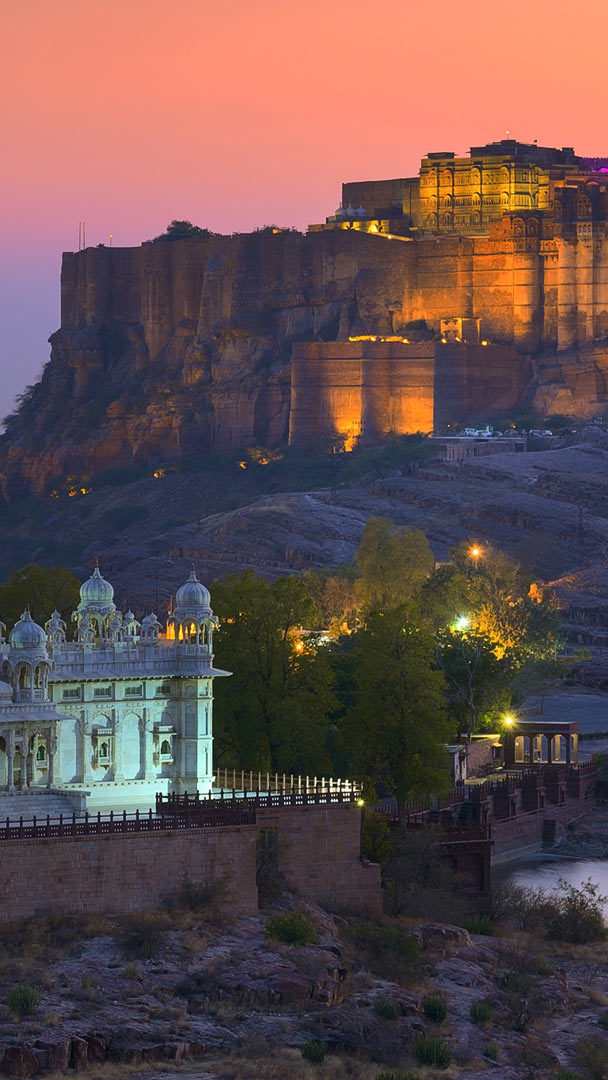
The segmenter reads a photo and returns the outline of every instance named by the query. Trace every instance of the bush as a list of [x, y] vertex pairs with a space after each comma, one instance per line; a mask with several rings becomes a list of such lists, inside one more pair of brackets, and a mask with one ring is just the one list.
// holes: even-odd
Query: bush
[[226, 892], [225, 882], [221, 881], [206, 883], [198, 883], [185, 879], [179, 894], [179, 906], [187, 910], [196, 912], [213, 911], [217, 908], [221, 900], [225, 898]]
[[400, 1011], [396, 1002], [391, 998], [384, 996], [382, 996], [375, 999], [373, 1003], [373, 1007], [376, 1014], [384, 1019], [393, 1020], [397, 1018]]
[[325, 1059], [327, 1052], [327, 1047], [325, 1043], [316, 1041], [307, 1041], [301, 1048], [302, 1057], [311, 1064], [321, 1064]]
[[443, 997], [439, 994], [431, 994], [424, 998], [422, 1004], [424, 1015], [430, 1022], [439, 1024], [446, 1018], [448, 1011], [447, 1003]]
[[494, 1061], [498, 1060], [500, 1053], [500, 1047], [498, 1043], [491, 1041], [487, 1043], [486, 1042], [483, 1052], [485, 1056]]
[[530, 975], [522, 971], [511, 970], [504, 973], [500, 980], [500, 985], [505, 989], [523, 995], [528, 994], [534, 985], [534, 981]]
[[419, 945], [409, 932], [396, 927], [361, 920], [349, 923], [347, 932], [353, 944], [364, 952], [366, 963], [370, 971], [382, 977], [397, 980], [412, 974], [417, 969], [419, 958]]
[[604, 1080], [608, 1072], [608, 1042], [601, 1037], [585, 1037], [579, 1041], [576, 1047], [576, 1060], [587, 1072], [591, 1080]]
[[376, 1080], [420, 1080], [419, 1075], [408, 1070], [396, 1069], [389, 1069], [391, 1070], [381, 1072], [377, 1075]]
[[18, 983], [9, 990], [5, 1000], [6, 1005], [10, 1012], [19, 1017], [30, 1015], [35, 1012], [40, 1003], [40, 995], [36, 989], [24, 983]]
[[314, 944], [316, 940], [316, 930], [313, 923], [301, 912], [295, 911], [269, 918], [267, 924], [265, 932], [267, 937], [271, 938], [283, 944], [304, 946]]
[[412, 1047], [414, 1055], [419, 1062], [426, 1065], [442, 1068], [447, 1068], [451, 1060], [451, 1056], [449, 1048], [446, 1042], [441, 1038], [437, 1036], [427, 1035], [420, 1035], [415, 1040]]
[[558, 892], [552, 899], [551, 908], [547, 922], [547, 936], [553, 939], [576, 944], [582, 944], [605, 939], [608, 934], [608, 929], [604, 920], [602, 908], [607, 898], [599, 895], [599, 887], [589, 879], [578, 888], [560, 879]]
[[608, 928], [604, 920], [602, 909], [607, 899], [599, 894], [599, 886], [588, 880], [578, 887], [571, 885], [560, 878], [557, 891], [549, 894], [542, 889], [510, 888], [508, 892], [498, 893], [495, 898], [495, 912], [498, 918], [504, 919], [525, 930], [534, 931], [544, 931], [549, 938], [575, 944], [582, 944], [605, 939], [608, 935]]
[[171, 925], [170, 919], [167, 913], [155, 912], [142, 912], [125, 920], [124, 927], [120, 942], [121, 949], [126, 956], [131, 959], [149, 960], [157, 958], [161, 948], [164, 934]]
[[464, 929], [474, 934], [492, 936], [494, 932], [494, 921], [489, 915], [476, 914], [478, 915], [466, 916], [460, 920]]
[[470, 1017], [473, 1022], [477, 1024], [484, 1024], [488, 1022], [492, 1019], [494, 1011], [493, 1005], [490, 1001], [479, 999], [471, 1003], [470, 1010]]
[[555, 969], [553, 964], [549, 961], [543, 958], [539, 958], [537, 965], [537, 974], [540, 976], [550, 976], [554, 974]]

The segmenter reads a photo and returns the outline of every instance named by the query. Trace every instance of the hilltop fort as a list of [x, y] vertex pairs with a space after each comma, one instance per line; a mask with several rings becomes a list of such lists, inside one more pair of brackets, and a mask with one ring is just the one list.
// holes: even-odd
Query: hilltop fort
[[246, 235], [193, 237], [172, 242], [151, 241], [136, 248], [97, 247], [63, 255], [61, 328], [51, 337], [52, 355], [42, 377], [7, 426], [0, 455], [5, 494], [25, 487], [43, 493], [58, 476], [177, 457], [197, 449], [229, 450], [244, 445], [308, 444], [335, 435], [372, 442], [390, 431], [437, 430], [451, 420], [488, 419], [525, 401], [544, 413], [561, 412], [588, 418], [605, 411], [608, 361], [608, 159], [579, 158], [571, 148], [553, 149], [506, 140], [471, 149], [469, 156], [430, 152], [422, 161], [418, 177], [344, 184], [341, 208], [306, 233], [269, 229]]

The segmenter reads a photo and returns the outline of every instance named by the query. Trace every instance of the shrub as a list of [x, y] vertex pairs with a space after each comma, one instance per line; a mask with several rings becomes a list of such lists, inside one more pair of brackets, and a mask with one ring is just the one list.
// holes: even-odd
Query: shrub
[[578, 888], [561, 879], [555, 893], [547, 894], [543, 889], [510, 888], [508, 892], [497, 893], [495, 900], [495, 912], [498, 918], [504, 919], [525, 930], [546, 932], [546, 937], [570, 943], [581, 944], [605, 939], [608, 935], [608, 930], [601, 911], [607, 899], [600, 895], [598, 886], [589, 879]]
[[485, 1056], [494, 1061], [498, 1060], [500, 1053], [500, 1047], [498, 1043], [491, 1041], [486, 1043], [483, 1052]]
[[447, 1068], [451, 1060], [451, 1056], [449, 1048], [446, 1042], [441, 1038], [437, 1036], [427, 1035], [420, 1035], [415, 1040], [412, 1047], [414, 1055], [419, 1062], [426, 1065], [442, 1068]]
[[413, 1071], [398, 1069], [391, 1069], [377, 1074], [376, 1080], [420, 1080], [419, 1075], [412, 1072]]
[[555, 1074], [555, 1080], [580, 1080], [580, 1075], [567, 1068], [562, 1068]]
[[523, 995], [528, 994], [532, 988], [534, 984], [532, 977], [528, 973], [521, 971], [511, 970], [504, 973], [500, 980], [500, 985], [507, 990]]
[[171, 924], [167, 913], [156, 912], [142, 913], [125, 920], [124, 929], [120, 943], [123, 953], [130, 959], [150, 960], [156, 958], [160, 951], [164, 934]]
[[558, 892], [552, 900], [551, 908], [547, 922], [547, 937], [554, 939], [579, 944], [602, 940], [608, 936], [608, 928], [604, 920], [602, 908], [607, 899], [599, 894], [599, 887], [589, 879], [578, 888], [560, 879]]
[[327, 1052], [327, 1044], [317, 1041], [307, 1041], [301, 1048], [302, 1057], [311, 1064], [321, 1064], [325, 1059]]
[[537, 974], [540, 976], [550, 976], [554, 974], [555, 969], [553, 964], [549, 961], [543, 958], [539, 958], [537, 965]]
[[205, 883], [195, 883], [186, 878], [179, 893], [179, 906], [188, 910], [197, 912], [208, 911], [214, 911], [226, 894], [226, 882], [220, 881]]
[[36, 989], [24, 983], [16, 983], [9, 991], [5, 1000], [6, 1005], [10, 1012], [19, 1017], [30, 1015], [35, 1012], [40, 1003], [40, 995]]
[[608, 1072], [608, 1042], [601, 1037], [585, 1037], [580, 1040], [576, 1047], [576, 1060], [587, 1072], [591, 1080], [604, 1080]]
[[464, 929], [474, 934], [492, 936], [494, 932], [494, 921], [489, 915], [477, 914], [470, 916], [465, 916], [460, 921]]
[[349, 923], [347, 932], [352, 942], [364, 952], [367, 965], [370, 971], [377, 975], [391, 979], [401, 979], [417, 969], [419, 958], [419, 945], [410, 933], [397, 927], [360, 920]]
[[470, 1017], [473, 1022], [477, 1024], [484, 1024], [488, 1022], [492, 1019], [494, 1010], [492, 1003], [490, 1001], [479, 999], [471, 1003], [470, 1010]]
[[424, 998], [422, 1005], [424, 1014], [427, 1019], [433, 1023], [439, 1024], [446, 1018], [448, 1011], [447, 1003], [443, 997], [439, 994], [431, 994]]
[[384, 996], [380, 996], [374, 1000], [373, 1007], [376, 1014], [384, 1019], [393, 1020], [397, 1018], [400, 1011], [396, 1002], [391, 998]]
[[139, 970], [136, 964], [132, 963], [126, 965], [124, 972], [125, 977], [129, 979], [134, 981], [139, 979]]
[[265, 932], [267, 937], [271, 938], [283, 944], [304, 946], [314, 944], [316, 940], [316, 930], [313, 923], [302, 912], [294, 911], [269, 918], [267, 924]]

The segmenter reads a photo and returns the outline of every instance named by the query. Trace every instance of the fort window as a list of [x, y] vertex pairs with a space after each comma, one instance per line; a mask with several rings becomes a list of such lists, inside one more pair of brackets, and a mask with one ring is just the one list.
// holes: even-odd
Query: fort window
[[109, 756], [109, 748], [107, 742], [101, 742], [99, 749], [99, 761], [107, 761]]
[[64, 688], [62, 691], [62, 700], [80, 700], [81, 696], [81, 691], [79, 687], [77, 688]]
[[157, 686], [156, 691], [156, 696], [166, 696], [170, 695], [171, 687], [170, 683], [164, 683], [159, 686]]
[[106, 687], [96, 687], [94, 690], [94, 698], [97, 699], [103, 698], [106, 699], [112, 697], [112, 686]]
[[165, 739], [161, 744], [161, 756], [169, 756], [171, 753], [171, 747], [169, 741]]
[[40, 743], [37, 749], [36, 754], [36, 758], [37, 762], [42, 763], [46, 762], [46, 747], [44, 743]]

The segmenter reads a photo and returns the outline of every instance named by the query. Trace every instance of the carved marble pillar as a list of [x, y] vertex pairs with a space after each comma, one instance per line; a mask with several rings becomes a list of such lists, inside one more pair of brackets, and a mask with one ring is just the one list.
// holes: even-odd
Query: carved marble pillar
[[154, 725], [151, 711], [148, 707], [144, 707], [143, 714], [139, 720], [140, 742], [140, 774], [143, 779], [148, 780], [152, 780], [156, 775], [153, 758], [153, 731]]
[[83, 783], [93, 783], [93, 777], [91, 759], [92, 748], [91, 739], [91, 734], [92, 728], [91, 721], [86, 718], [85, 710], [82, 710], [79, 724], [81, 733], [82, 747], [82, 759], [81, 774]]
[[10, 792], [15, 790], [14, 783], [14, 767], [15, 745], [15, 736], [14, 729], [11, 728], [7, 733], [6, 745], [7, 759], [7, 788]]
[[114, 737], [113, 744], [114, 748], [113, 767], [113, 777], [114, 781], [119, 781], [124, 779], [123, 755], [123, 727], [122, 718], [115, 707], [112, 711]]
[[58, 741], [56, 733], [53, 729], [49, 729], [47, 740], [48, 766], [47, 779], [47, 787], [52, 788], [56, 786], [57, 778], [57, 762], [56, 757], [58, 746]]
[[27, 729], [24, 728], [22, 738], [21, 761], [21, 790], [25, 791], [29, 790], [28, 773], [28, 742]]

